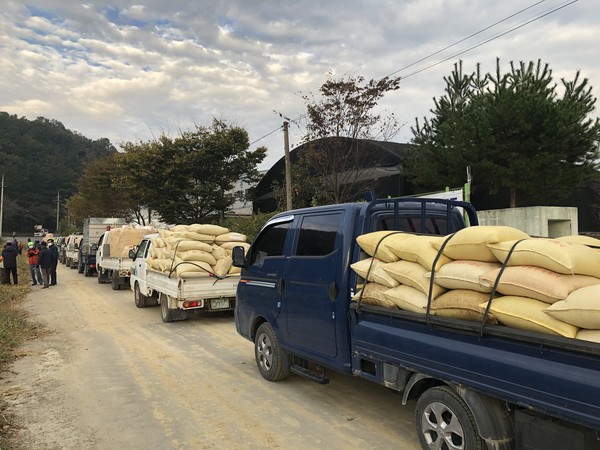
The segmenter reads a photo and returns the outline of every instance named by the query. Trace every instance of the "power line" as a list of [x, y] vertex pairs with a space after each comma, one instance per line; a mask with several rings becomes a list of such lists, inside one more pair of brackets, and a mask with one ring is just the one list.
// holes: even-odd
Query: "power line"
[[405, 70], [438, 54], [469, 39], [482, 33], [483, 32], [488, 30], [534, 7], [548, 0], [541, 0], [510, 15], [480, 30], [445, 47], [420, 59], [397, 70], [387, 76], [391, 76], [401, 71]]
[[[501, 37], [525, 26], [579, 1], [580, 0], [571, 0], [554, 7], [552, 7], [539, 15], [481, 42], [458, 52], [441, 60], [431, 64], [402, 77], [404, 79], [425, 71], [449, 60], [473, 50]], [[548, 0], [540, 0], [508, 16], [473, 33], [466, 37], [399, 69], [386, 76], [391, 76], [443, 52], [448, 49], [484, 32]], [[280, 130], [282, 126], [277, 127], [277, 128], [249, 144], [252, 145], [261, 140]], [[297, 125], [297, 121], [306, 116], [302, 115], [294, 120], [289, 121]]]
[[445, 58], [413, 72], [401, 78], [405, 79], [422, 72], [468, 52], [486, 44], [527, 25], [551, 14], [572, 4], [580, 0], [571, 0], [566, 3], [553, 8], [516, 26], [494, 36], [481, 42]]

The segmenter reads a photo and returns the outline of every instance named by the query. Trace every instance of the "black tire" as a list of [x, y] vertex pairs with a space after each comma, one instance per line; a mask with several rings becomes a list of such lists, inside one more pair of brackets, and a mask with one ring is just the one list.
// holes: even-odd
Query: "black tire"
[[290, 370], [290, 366], [287, 353], [279, 346], [278, 340], [271, 326], [267, 323], [262, 323], [258, 329], [255, 338], [255, 358], [258, 369], [262, 377], [269, 381], [275, 382], [285, 379], [289, 374]]
[[148, 297], [142, 294], [139, 287], [139, 284], [136, 282], [134, 286], [134, 299], [136, 307], [140, 308], [144, 308], [148, 306]]
[[186, 319], [187, 315], [186, 311], [175, 309], [168, 309], [168, 299], [166, 295], [160, 293], [161, 297], [160, 305], [161, 313], [161, 318], [163, 322], [181, 321]]
[[112, 290], [120, 290], [119, 278], [113, 273], [111, 277], [111, 284]]
[[481, 450], [485, 448], [484, 443], [479, 434], [474, 416], [466, 403], [457, 393], [447, 386], [439, 386], [428, 389], [418, 399], [415, 411], [416, 427], [421, 446], [425, 450], [455, 450], [459, 449], [466, 450]]
[[104, 283], [104, 279], [102, 271], [103, 270], [99, 267], [97, 267], [98, 276], [97, 277], [97, 281], [99, 284], [103, 284]]

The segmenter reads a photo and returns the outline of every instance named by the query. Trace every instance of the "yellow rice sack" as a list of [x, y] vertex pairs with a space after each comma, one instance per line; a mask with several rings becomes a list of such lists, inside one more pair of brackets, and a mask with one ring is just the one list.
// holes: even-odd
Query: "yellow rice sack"
[[229, 233], [222, 234], [215, 237], [215, 243], [234, 242], [244, 242], [248, 241], [246, 235], [240, 233], [234, 232], [227, 232]]
[[[485, 310], [481, 305], [486, 305], [489, 298], [489, 294], [472, 290], [460, 289], [456, 289], [447, 292], [434, 300], [431, 306], [432, 314], [439, 316], [481, 322], [483, 318]], [[488, 314], [486, 321], [488, 323], [498, 324], [493, 314]]]
[[[448, 289], [460, 289], [477, 291], [487, 293], [491, 292], [492, 287], [480, 283], [480, 276], [488, 272], [501, 266], [499, 262], [485, 262], [473, 260], [457, 260], [448, 263], [441, 267], [434, 275], [434, 283]], [[426, 276], [430, 277], [431, 273]]]
[[[427, 276], [428, 272], [424, 267], [417, 263], [403, 260], [392, 263], [383, 264], [382, 269], [401, 284], [407, 285], [417, 289], [425, 294], [429, 295], [430, 285], [430, 280]], [[434, 284], [432, 288], [432, 298], [435, 298], [444, 293], [446, 289], [438, 285]]]
[[406, 233], [388, 230], [386, 231], [378, 231], [365, 234], [357, 237], [357, 242], [361, 249], [370, 256], [373, 256], [385, 262], [393, 262], [399, 259], [396, 254], [391, 251], [390, 247], [394, 245], [399, 241], [407, 238], [413, 235], [411, 235]]
[[[500, 242], [517, 240], [529, 238], [529, 235], [515, 228], [504, 226], [474, 226], [464, 228], [458, 231], [452, 236], [443, 250], [443, 254], [449, 258], [455, 260], [474, 260], [486, 262], [498, 262], [497, 257], [488, 249], [488, 244], [492, 244]], [[432, 244], [438, 251], [443, 241]]]
[[596, 249], [600, 249], [600, 239], [597, 239], [590, 236], [580, 235], [571, 235], [567, 236], [563, 236], [555, 239], [562, 242], [577, 244], [586, 245]]
[[600, 329], [598, 330], [589, 330], [583, 329], [578, 332], [576, 336], [576, 339], [584, 340], [592, 342], [600, 343]]
[[428, 301], [428, 297], [424, 293], [417, 289], [406, 285], [400, 285], [398, 286], [387, 290], [383, 293], [386, 299], [393, 303], [400, 309], [424, 314], [426, 311]]
[[596, 285], [582, 288], [574, 291], [565, 299], [557, 302], [545, 309], [546, 314], [554, 318], [570, 324], [577, 327], [587, 329], [600, 329], [600, 285]]
[[[506, 295], [529, 297], [551, 304], [564, 299], [572, 292], [582, 287], [600, 284], [600, 279], [592, 276], [563, 274], [539, 267], [531, 266], [514, 266], [506, 267], [502, 274], [497, 287], [497, 292]], [[491, 289], [497, 279], [500, 269], [494, 269], [480, 276], [481, 285], [487, 286]]]
[[399, 283], [386, 272], [383, 268], [386, 263], [383, 262], [376, 258], [367, 258], [352, 264], [351, 267], [358, 275], [370, 282], [378, 283], [387, 286], [388, 288], [397, 286]]
[[[509, 266], [523, 266], [527, 265], [541, 267], [559, 273], [588, 275], [600, 278], [600, 253], [584, 245], [567, 243], [552, 239], [540, 238], [531, 238], [518, 243], [507, 264]], [[509, 241], [487, 245], [501, 263], [506, 260], [509, 252], [516, 241]]]
[[[400, 259], [418, 263], [427, 269], [431, 271], [435, 260], [438, 254], [438, 250], [434, 249], [433, 243], [439, 244], [443, 243], [446, 238], [442, 236], [414, 235], [409, 235], [408, 238], [395, 242], [390, 248], [393, 253]], [[438, 260], [436, 266], [437, 271], [444, 265], [452, 261], [442, 254]]]
[[353, 301], [357, 301], [362, 298], [362, 303], [367, 304], [389, 308], [396, 309], [396, 305], [385, 297], [383, 293], [390, 288], [389, 287], [376, 283], [367, 283], [364, 287], [355, 294], [352, 299]]
[[[492, 300], [490, 311], [497, 319], [500, 323], [514, 328], [574, 338], [578, 332], [578, 328], [554, 318], [544, 312], [548, 306], [545, 302], [525, 297], [515, 296], [504, 296]], [[486, 307], [486, 304], [481, 304], [482, 309]]]

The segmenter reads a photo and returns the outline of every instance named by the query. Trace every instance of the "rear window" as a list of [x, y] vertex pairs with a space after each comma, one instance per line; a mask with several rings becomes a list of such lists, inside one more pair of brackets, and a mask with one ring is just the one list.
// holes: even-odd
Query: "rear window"
[[448, 235], [448, 225], [446, 217], [427, 217], [424, 224], [423, 224], [420, 216], [402, 216], [398, 218], [397, 227], [393, 217], [382, 218], [378, 219], [376, 230], [391, 230], [418, 233], [424, 233], [438, 235]]

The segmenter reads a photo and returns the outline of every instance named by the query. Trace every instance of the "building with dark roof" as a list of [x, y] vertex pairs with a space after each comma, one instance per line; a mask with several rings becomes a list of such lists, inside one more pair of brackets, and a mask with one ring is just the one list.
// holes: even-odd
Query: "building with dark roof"
[[[404, 177], [401, 174], [401, 167], [410, 146], [409, 144], [361, 139], [355, 140], [348, 138], [337, 138], [349, 142], [358, 142], [363, 150], [373, 155], [370, 166], [362, 172], [365, 176], [375, 180], [375, 195], [380, 198], [389, 196], [394, 197], [407, 195]], [[253, 204], [253, 212], [258, 213], [272, 212], [277, 210], [276, 196], [273, 188], [276, 181], [281, 186], [285, 185], [285, 158], [281, 157], [267, 172], [256, 186]], [[297, 163], [299, 156], [308, 149], [309, 144], [303, 144], [290, 151], [291, 165]], [[360, 173], [355, 178], [356, 182], [360, 180]], [[322, 141], [335, 138], [325, 138], [315, 142]]]

